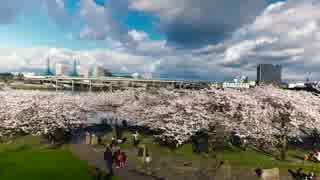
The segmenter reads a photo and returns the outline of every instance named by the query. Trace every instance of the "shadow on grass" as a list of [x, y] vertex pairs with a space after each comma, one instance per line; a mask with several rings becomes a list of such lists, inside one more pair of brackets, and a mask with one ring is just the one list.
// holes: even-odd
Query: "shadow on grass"
[[33, 146], [24, 144], [22, 145], [18, 145], [14, 147], [12, 147], [5, 149], [5, 152], [11, 153], [15, 153], [25, 151], [30, 150], [33, 148], [31, 147]]

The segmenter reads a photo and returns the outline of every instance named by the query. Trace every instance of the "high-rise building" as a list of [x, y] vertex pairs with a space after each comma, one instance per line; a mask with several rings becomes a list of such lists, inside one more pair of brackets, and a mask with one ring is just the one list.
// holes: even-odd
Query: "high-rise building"
[[95, 67], [94, 65], [93, 74], [94, 79], [95, 78], [104, 77], [105, 75], [105, 71], [104, 67], [97, 65]]
[[259, 64], [257, 67], [257, 83], [260, 85], [266, 85], [270, 84], [277, 85], [281, 85], [282, 81], [282, 68], [280, 65], [264, 64]]
[[56, 76], [68, 76], [69, 74], [70, 69], [69, 71], [69, 65], [61, 63], [57, 63], [56, 66]]
[[90, 74], [89, 76], [89, 70], [88, 66], [84, 65], [78, 65], [77, 67], [77, 71], [80, 77], [87, 78], [89, 78]]

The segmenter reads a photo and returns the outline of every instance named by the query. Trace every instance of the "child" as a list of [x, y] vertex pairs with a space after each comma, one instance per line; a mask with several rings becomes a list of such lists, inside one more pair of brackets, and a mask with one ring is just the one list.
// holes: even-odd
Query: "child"
[[126, 157], [125, 153], [123, 152], [121, 152], [119, 156], [120, 168], [124, 168], [125, 167]]
[[115, 154], [115, 158], [116, 168], [120, 168], [121, 154], [121, 153], [120, 149], [118, 149]]

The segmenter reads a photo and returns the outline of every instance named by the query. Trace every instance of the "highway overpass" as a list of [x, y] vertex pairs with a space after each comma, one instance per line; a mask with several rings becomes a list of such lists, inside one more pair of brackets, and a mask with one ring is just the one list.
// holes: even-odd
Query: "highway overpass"
[[42, 76], [36, 76], [32, 77], [25, 77], [23, 81], [26, 84], [45, 84], [49, 86], [53, 87], [57, 90], [64, 89], [69, 89], [73, 91], [77, 90], [98, 91], [100, 90], [109, 91], [121, 89], [136, 88], [158, 88], [179, 89], [193, 89], [197, 90], [209, 87], [209, 82], [205, 81], [188, 81], [170, 80], [148, 79], [138, 79], [128, 78], [114, 77], [92, 78], [66, 77], [49, 76], [48, 77]]

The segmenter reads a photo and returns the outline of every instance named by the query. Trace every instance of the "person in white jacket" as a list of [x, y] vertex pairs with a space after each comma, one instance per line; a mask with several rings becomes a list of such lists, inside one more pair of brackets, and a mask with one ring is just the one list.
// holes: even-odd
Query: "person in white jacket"
[[318, 151], [314, 154], [314, 158], [319, 162], [320, 162], [320, 152]]

